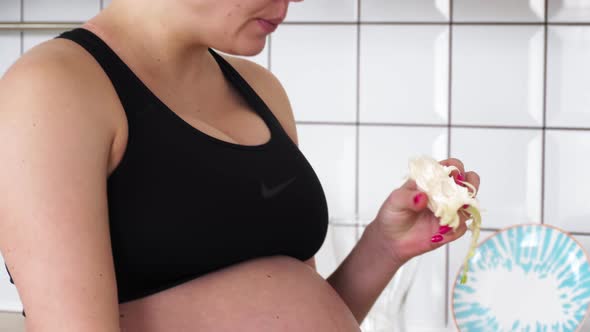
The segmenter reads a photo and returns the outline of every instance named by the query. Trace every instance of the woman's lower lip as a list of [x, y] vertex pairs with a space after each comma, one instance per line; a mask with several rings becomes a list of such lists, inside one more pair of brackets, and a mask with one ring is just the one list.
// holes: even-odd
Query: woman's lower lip
[[262, 29], [268, 33], [274, 32], [276, 30], [277, 26], [277, 25], [262, 19], [257, 19], [257, 21], [262, 28]]

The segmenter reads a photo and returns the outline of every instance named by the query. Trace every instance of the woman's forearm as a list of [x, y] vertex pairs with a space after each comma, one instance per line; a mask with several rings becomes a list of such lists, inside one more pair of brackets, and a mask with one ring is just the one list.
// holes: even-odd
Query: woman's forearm
[[373, 305], [380, 294], [390, 281], [396, 272], [403, 263], [395, 261], [389, 250], [379, 238], [376, 223], [371, 223], [365, 230], [361, 238], [351, 252], [336, 270], [330, 276], [327, 280], [331, 285], [339, 294], [348, 306], [359, 323], [361, 323]]

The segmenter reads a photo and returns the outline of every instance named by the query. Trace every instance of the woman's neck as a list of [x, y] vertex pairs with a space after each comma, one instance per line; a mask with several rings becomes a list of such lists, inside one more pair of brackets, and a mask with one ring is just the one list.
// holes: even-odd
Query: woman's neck
[[164, 22], [167, 16], [158, 14], [159, 9], [155, 7], [125, 8], [133, 2], [114, 1], [110, 6], [98, 15], [87, 22], [82, 26], [97, 35], [107, 43], [123, 58], [133, 59], [133, 63], [128, 63], [132, 68], [146, 75], [148, 79], [166, 82], [176, 85], [190, 84], [194, 86], [196, 78], [205, 77], [210, 73], [212, 60], [207, 46], [190, 39], [190, 35], [173, 22]]

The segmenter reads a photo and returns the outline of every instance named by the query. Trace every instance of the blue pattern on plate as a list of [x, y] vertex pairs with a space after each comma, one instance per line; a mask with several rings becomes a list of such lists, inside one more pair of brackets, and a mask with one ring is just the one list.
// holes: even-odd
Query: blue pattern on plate
[[[542, 225], [520, 225], [497, 233], [479, 246], [469, 263], [469, 278], [467, 284], [460, 284], [460, 277], [456, 279], [453, 295], [453, 312], [460, 332], [499, 332], [518, 331], [541, 332], [574, 332], [583, 320], [589, 308], [590, 300], [590, 264], [582, 248], [571, 237], [556, 229]], [[546, 322], [541, 314], [535, 323], [518, 320], [504, 324], [502, 328], [495, 313], [489, 308], [475, 299], [479, 273], [498, 269], [512, 272], [519, 268], [525, 275], [534, 274], [540, 281], [549, 277], [555, 278], [558, 282], [557, 292], [563, 301], [560, 321]], [[498, 287], [502, 287], [503, 281], [499, 281]]]

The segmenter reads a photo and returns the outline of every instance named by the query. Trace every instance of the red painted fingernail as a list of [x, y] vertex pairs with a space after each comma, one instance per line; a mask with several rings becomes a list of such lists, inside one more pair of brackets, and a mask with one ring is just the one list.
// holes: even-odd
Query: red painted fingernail
[[445, 234], [451, 230], [452, 228], [450, 226], [446, 225], [442, 226], [440, 226], [439, 229], [439, 233], [441, 234]]
[[434, 235], [431, 239], [431, 242], [435, 243], [439, 242], [443, 240], [443, 236], [439, 234], [436, 234], [438, 235]]
[[467, 209], [469, 206], [470, 205], [466, 204], [462, 206], [463, 209]]
[[463, 173], [459, 172], [455, 179], [455, 182], [460, 185], [465, 187], [465, 185], [460, 181], [465, 181], [465, 175]]
[[418, 194], [414, 196], [414, 199], [413, 197], [414, 204], [418, 205], [422, 200], [424, 196], [424, 194], [422, 193], [418, 193]]

